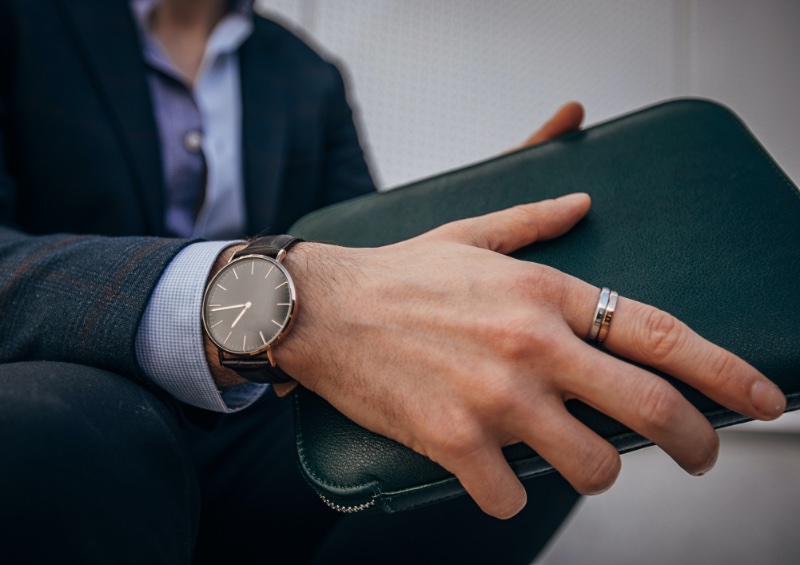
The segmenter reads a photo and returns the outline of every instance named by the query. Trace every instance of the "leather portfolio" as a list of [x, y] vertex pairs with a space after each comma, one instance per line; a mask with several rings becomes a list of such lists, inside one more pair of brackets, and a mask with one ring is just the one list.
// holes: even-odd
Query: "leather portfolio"
[[[682, 99], [663, 103], [551, 141], [386, 192], [373, 194], [323, 209], [300, 219], [289, 232], [307, 239], [360, 247], [381, 246], [417, 235], [447, 222], [578, 191], [588, 192], [594, 201], [589, 214], [574, 229], [558, 239], [534, 244], [514, 254], [518, 259], [546, 264], [600, 287], [610, 287], [624, 296], [656, 306], [680, 318], [701, 335], [744, 358], [780, 386], [788, 398], [788, 411], [800, 408], [800, 193], [733, 112], [711, 101]], [[454, 497], [464, 492], [456, 478], [435, 463], [400, 444], [355, 425], [317, 395], [300, 388], [294, 398], [298, 458], [304, 476], [329, 505], [346, 512], [375, 507], [392, 512]], [[648, 440], [610, 418], [575, 400], [567, 403], [570, 412], [624, 453], [652, 444]], [[748, 419], [718, 405], [682, 383], [664, 376], [719, 429]], [[518, 444], [503, 449], [508, 461], [522, 480], [553, 471], [552, 467], [527, 446]]]

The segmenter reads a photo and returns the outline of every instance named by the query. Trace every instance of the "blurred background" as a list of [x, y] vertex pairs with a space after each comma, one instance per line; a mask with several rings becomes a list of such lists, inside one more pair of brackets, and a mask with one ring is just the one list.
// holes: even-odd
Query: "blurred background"
[[363, 130], [379, 185], [389, 187], [488, 157], [521, 142], [563, 102], [575, 99], [586, 104], [587, 126], [663, 99], [679, 96], [704, 96], [723, 102], [739, 114], [793, 179], [800, 180], [800, 114], [797, 101], [800, 90], [800, 2], [794, 0], [263, 0], [259, 1], [261, 12], [272, 15], [300, 31], [349, 70], [352, 97], [359, 107]]
[[[258, 0], [259, 10], [301, 33], [348, 70], [351, 100], [359, 110], [364, 141], [378, 185], [385, 189], [495, 155], [522, 142], [566, 100], [579, 100], [586, 106], [588, 126], [677, 95], [707, 97], [728, 105], [740, 116], [797, 185], [800, 174], [800, 0]], [[800, 506], [800, 413], [769, 424], [745, 424], [722, 432], [722, 451], [716, 468], [704, 478], [688, 477], [664, 454], [653, 448], [624, 456], [619, 482], [608, 494], [586, 499], [537, 563], [547, 564], [675, 564], [769, 564], [800, 563], [800, 537], [797, 525]]]

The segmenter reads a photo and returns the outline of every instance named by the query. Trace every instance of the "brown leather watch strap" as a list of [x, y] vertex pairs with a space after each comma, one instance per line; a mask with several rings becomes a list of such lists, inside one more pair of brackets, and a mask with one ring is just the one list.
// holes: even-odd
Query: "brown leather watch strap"
[[244, 378], [250, 381], [269, 384], [287, 382], [294, 380], [278, 367], [270, 364], [269, 360], [258, 358], [228, 358], [220, 356], [220, 362], [223, 366], [234, 370]]
[[291, 246], [295, 244], [303, 241], [302, 238], [284, 234], [280, 235], [275, 235], [259, 237], [250, 244], [234, 253], [231, 260], [244, 256], [257, 254], [268, 256], [274, 258], [282, 251], [288, 251]]

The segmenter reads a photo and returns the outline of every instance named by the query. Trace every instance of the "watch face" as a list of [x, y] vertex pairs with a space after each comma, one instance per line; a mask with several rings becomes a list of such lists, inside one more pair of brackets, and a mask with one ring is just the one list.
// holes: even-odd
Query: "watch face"
[[262, 256], [245, 256], [224, 267], [214, 278], [207, 289], [203, 304], [203, 322], [208, 334], [217, 346], [230, 353], [245, 354], [261, 353], [284, 336], [293, 320], [296, 301], [295, 287], [287, 271], [278, 262]]

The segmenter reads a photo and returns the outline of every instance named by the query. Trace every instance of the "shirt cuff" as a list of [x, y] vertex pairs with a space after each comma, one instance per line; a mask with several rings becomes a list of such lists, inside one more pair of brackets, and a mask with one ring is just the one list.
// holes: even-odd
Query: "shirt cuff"
[[139, 326], [135, 344], [137, 360], [149, 379], [177, 399], [188, 404], [212, 411], [228, 413], [246, 408], [258, 399], [269, 385], [249, 382], [227, 388], [221, 393], [217, 388], [207, 363], [203, 343], [203, 331], [201, 319], [202, 299], [209, 273], [220, 252], [237, 241], [195, 243], [184, 248], [168, 265], [151, 296]]

